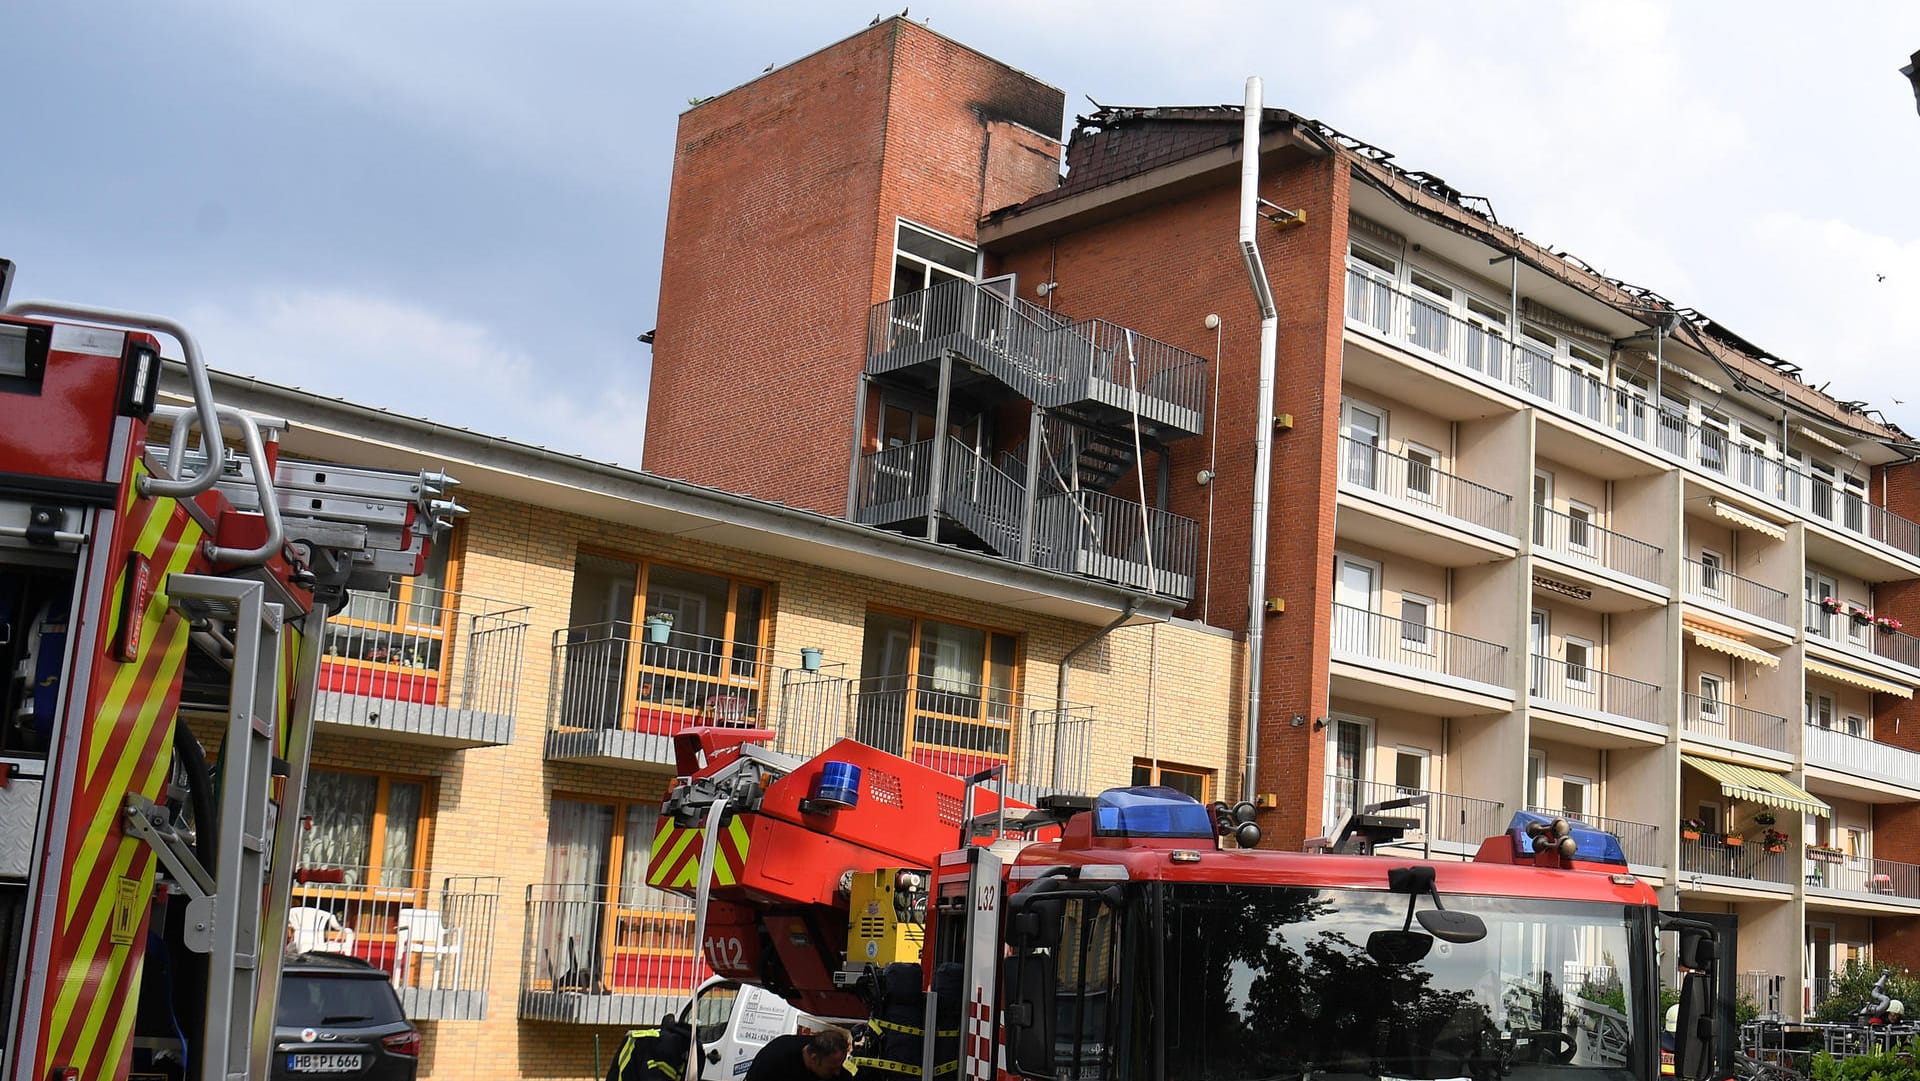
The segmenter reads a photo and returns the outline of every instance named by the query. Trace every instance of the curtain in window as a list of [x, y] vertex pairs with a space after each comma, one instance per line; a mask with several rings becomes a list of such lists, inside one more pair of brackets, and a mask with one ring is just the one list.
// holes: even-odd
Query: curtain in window
[[380, 885], [392, 887], [410, 888], [415, 885], [417, 847], [424, 792], [424, 785], [408, 782], [390, 782], [381, 859]]
[[648, 886], [646, 881], [652, 839], [658, 816], [658, 806], [651, 804], [631, 804], [626, 813], [623, 829], [624, 844], [619, 877], [619, 902], [622, 907], [661, 908], [657, 901], [659, 892]]
[[302, 867], [339, 869], [345, 872], [344, 881], [351, 885], [365, 884], [366, 869], [371, 862], [373, 821], [379, 778], [367, 775], [314, 770], [309, 779], [305, 800], [306, 813], [311, 817], [312, 828], [304, 835], [301, 857]]
[[536, 936], [541, 953], [536, 963], [537, 978], [551, 980], [557, 989], [591, 990], [601, 982], [600, 940], [613, 827], [613, 808], [607, 805], [555, 799], [551, 810], [546, 868], [547, 885], [542, 896]]

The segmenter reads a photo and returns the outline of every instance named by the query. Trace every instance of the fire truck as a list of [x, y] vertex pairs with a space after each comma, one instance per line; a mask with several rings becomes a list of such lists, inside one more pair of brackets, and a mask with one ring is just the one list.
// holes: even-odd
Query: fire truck
[[[220, 406], [193, 335], [165, 318], [60, 303], [6, 303], [14, 267], [0, 259], [0, 1040], [2, 1081], [147, 1078], [264, 1079], [272, 1049], [272, 1028], [325, 621], [349, 587], [419, 572], [435, 535], [459, 512], [446, 477], [361, 471], [279, 457], [280, 421]], [[159, 333], [178, 341], [192, 398], [182, 406], [158, 405], [162, 363]]]
[[1350, 816], [1320, 852], [1261, 849], [1252, 806], [1207, 805], [1169, 788], [1118, 789], [1093, 797], [1044, 797], [1031, 808], [993, 794], [983, 775], [961, 780], [847, 739], [808, 760], [769, 751], [767, 731], [700, 727], [676, 736], [677, 779], [663, 806], [649, 871], [654, 885], [694, 896], [704, 958], [717, 975], [761, 983], [812, 1014], [861, 1018], [854, 1051], [862, 1076], [1229, 1081], [1307, 1081], [1311, 1078], [1655, 1081], [1662, 1071], [1661, 947], [1681, 979], [1676, 1072], [1688, 1078], [1724, 1077], [1732, 993], [1714, 980], [1719, 927], [1687, 914], [1660, 912], [1655, 891], [1629, 869], [1616, 838], [1576, 822], [1524, 814], [1459, 863], [1393, 854], [1419, 823], [1388, 809]]

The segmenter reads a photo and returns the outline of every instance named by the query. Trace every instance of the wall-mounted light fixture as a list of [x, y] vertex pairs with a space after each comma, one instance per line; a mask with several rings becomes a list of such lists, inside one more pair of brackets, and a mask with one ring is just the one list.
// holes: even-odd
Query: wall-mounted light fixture
[[1305, 717], [1301, 714], [1295, 713], [1290, 717], [1290, 727], [1301, 727], [1305, 725], [1306, 721]]
[[1043, 298], [1059, 287], [1057, 281], [1042, 281], [1036, 285], [1035, 290], [1036, 295]]
[[1315, 718], [1313, 725], [1313, 730], [1317, 732], [1324, 730], [1327, 726], [1327, 721], [1325, 717]]

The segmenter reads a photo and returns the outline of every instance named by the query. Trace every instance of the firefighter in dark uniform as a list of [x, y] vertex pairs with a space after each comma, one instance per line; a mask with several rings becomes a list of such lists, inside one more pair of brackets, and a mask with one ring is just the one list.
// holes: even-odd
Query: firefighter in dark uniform
[[688, 1062], [692, 1039], [691, 1027], [678, 1021], [667, 1020], [655, 1027], [630, 1030], [604, 1081], [682, 1081]]
[[850, 1048], [850, 1036], [845, 1030], [831, 1027], [815, 1033], [782, 1035], [767, 1043], [756, 1055], [743, 1081], [850, 1081], [853, 1075], [845, 1067]]

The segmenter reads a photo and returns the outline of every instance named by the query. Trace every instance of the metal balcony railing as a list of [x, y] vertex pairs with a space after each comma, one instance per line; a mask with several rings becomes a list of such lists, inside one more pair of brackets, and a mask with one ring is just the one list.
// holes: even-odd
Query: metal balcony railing
[[1630, 865], [1660, 865], [1665, 863], [1665, 855], [1659, 849], [1659, 828], [1654, 825], [1589, 813], [1574, 813], [1564, 809], [1530, 805], [1526, 810], [1536, 814], [1566, 818], [1611, 833], [1618, 838]]
[[1545, 402], [1560, 412], [1611, 430], [1629, 441], [1685, 462], [1703, 473], [1766, 496], [1822, 524], [1913, 557], [1920, 557], [1920, 525], [1875, 505], [1825, 476], [1782, 460], [1774, 453], [1734, 437], [1724, 426], [1691, 422], [1686, 414], [1648, 402], [1645, 390], [1624, 384], [1609, 385], [1602, 373], [1549, 355], [1526, 341], [1510, 347], [1503, 325], [1460, 318], [1438, 301], [1407, 291], [1361, 267], [1349, 265], [1347, 279], [1347, 322], [1418, 352]]
[[1833, 612], [1817, 601], [1808, 598], [1805, 602], [1807, 632], [1838, 645], [1912, 668], [1920, 668], [1920, 639], [1901, 631], [1883, 628], [1864, 617], [1854, 615], [1847, 607]]
[[1782, 754], [1791, 754], [1793, 730], [1787, 718], [1777, 715], [1689, 692], [1682, 695], [1682, 728], [1686, 734], [1747, 745]]
[[1094, 345], [1092, 376], [1097, 379], [1130, 388], [1136, 384], [1141, 395], [1168, 401], [1184, 409], [1199, 412], [1205, 408], [1207, 389], [1207, 365], [1203, 358], [1102, 319], [1074, 321], [1070, 329]]
[[1920, 867], [1895, 861], [1856, 856], [1845, 858], [1839, 863], [1808, 861], [1806, 867], [1806, 884], [1877, 898], [1896, 898], [1920, 902]]
[[494, 930], [499, 901], [500, 878], [488, 876], [441, 875], [429, 870], [310, 864], [297, 870], [288, 917], [287, 948], [290, 952], [328, 952], [358, 957], [390, 975], [409, 1017], [418, 1020], [476, 1020], [484, 1018], [489, 977], [494, 953]]
[[1035, 562], [1058, 569], [1178, 597], [1192, 597], [1198, 557], [1199, 530], [1197, 521], [1149, 507], [1143, 516], [1140, 504], [1108, 493], [1082, 490], [1046, 494], [1037, 501], [1035, 516]]
[[694, 942], [694, 912], [691, 900], [646, 886], [575, 883], [541, 883], [528, 886], [520, 986], [519, 1015], [522, 1019], [605, 1025], [630, 1025], [656, 1020], [683, 1007], [693, 989], [711, 973]]
[[1589, 665], [1570, 664], [1547, 656], [1533, 655], [1530, 659], [1530, 693], [1532, 697], [1558, 704], [1611, 714], [1650, 724], [1660, 724], [1658, 705], [1661, 689], [1656, 685], [1608, 673]]
[[1762, 844], [1755, 842], [1728, 844], [1728, 834], [1702, 833], [1698, 839], [1689, 840], [1683, 836], [1680, 847], [1680, 872], [1684, 875], [1702, 874], [1791, 885], [1798, 870], [1799, 856], [1790, 848], [1784, 852], [1771, 852]]
[[389, 593], [349, 591], [346, 606], [327, 622], [324, 655], [319, 675], [318, 721], [480, 743], [509, 742], [530, 607], [401, 582]]
[[1331, 629], [1331, 651], [1336, 657], [1365, 658], [1490, 684], [1505, 685], [1507, 681], [1505, 670], [1507, 647], [1419, 623], [1392, 618], [1354, 606], [1334, 604]]
[[1805, 738], [1804, 752], [1808, 764], [1912, 788], [1920, 788], [1920, 753], [1863, 736], [1808, 723], [1804, 726]]
[[1425, 515], [1437, 511], [1501, 533], [1512, 535], [1512, 497], [1505, 493], [1361, 441], [1342, 434], [1339, 482], [1345, 488], [1374, 492]]
[[1325, 779], [1330, 826], [1346, 812], [1393, 801], [1412, 800], [1411, 804], [1381, 812], [1394, 817], [1418, 819], [1418, 834], [1407, 839], [1409, 844], [1424, 841], [1470, 847], [1477, 846], [1488, 837], [1501, 834], [1507, 825], [1501, 802], [1329, 773]]
[[848, 734], [857, 741], [951, 775], [964, 776], [1004, 762], [1007, 781], [1019, 794], [1043, 794], [1053, 792], [1088, 794], [1094, 718], [1092, 708], [1006, 688], [940, 678], [898, 675], [870, 677], [854, 682], [846, 715], [854, 720], [851, 733], [822, 733], [813, 739], [820, 749]]
[[1576, 562], [1594, 562], [1608, 569], [1650, 582], [1661, 581], [1663, 549], [1602, 527], [1587, 518], [1573, 516], [1536, 503], [1533, 507], [1533, 536], [1535, 545]]
[[1792, 607], [1790, 594], [1715, 566], [1710, 566], [1694, 559], [1685, 559], [1683, 569], [1683, 589], [1685, 597], [1717, 602], [1749, 615], [1783, 624], [1790, 624]]

